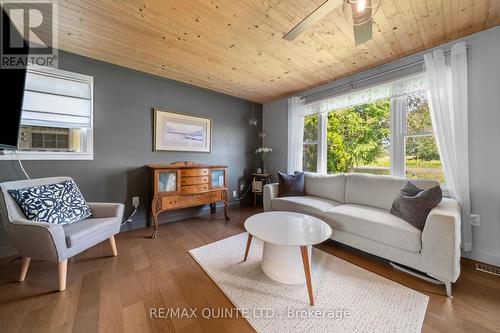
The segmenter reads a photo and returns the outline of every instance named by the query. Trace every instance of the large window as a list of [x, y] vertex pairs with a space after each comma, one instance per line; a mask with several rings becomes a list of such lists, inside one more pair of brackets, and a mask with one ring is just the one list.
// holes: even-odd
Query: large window
[[[318, 112], [305, 116], [304, 123], [303, 168], [306, 171], [327, 173], [354, 172], [435, 179], [444, 184], [444, 176], [432, 126], [426, 91], [417, 89], [377, 99], [390, 88], [386, 85], [380, 91], [358, 94], [355, 98], [359, 98], [363, 103], [349, 103], [353, 98], [343, 97], [337, 101], [332, 99], [322, 105]], [[412, 81], [406, 85], [412, 88]], [[376, 96], [370, 100], [365, 97]]]
[[[69, 159], [93, 159], [93, 77], [57, 69], [34, 66], [30, 66], [27, 71], [20, 132], [18, 143], [19, 156], [23, 159], [48, 160]], [[3, 159], [13, 158], [13, 155], [3, 155]]]
[[390, 101], [386, 99], [371, 103], [346, 108], [333, 111], [328, 113], [327, 134], [327, 173], [346, 172], [359, 172], [381, 174], [390, 174]]
[[419, 92], [407, 95], [406, 100], [406, 130], [404, 134], [405, 140], [405, 173], [407, 178], [427, 178], [439, 180], [443, 184], [445, 181], [443, 171], [432, 125], [427, 97], [425, 92]]
[[303, 155], [303, 170], [311, 172], [317, 172], [318, 143], [318, 113], [306, 116], [305, 115], [304, 124], [304, 132]]

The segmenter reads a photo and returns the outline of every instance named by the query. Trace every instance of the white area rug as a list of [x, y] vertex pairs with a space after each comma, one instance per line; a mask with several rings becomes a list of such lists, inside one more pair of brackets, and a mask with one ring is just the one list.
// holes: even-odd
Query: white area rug
[[428, 301], [427, 296], [315, 248], [312, 255], [312, 278], [316, 306], [309, 307], [307, 289], [305, 285], [287, 285], [276, 282], [263, 273], [260, 267], [263, 243], [254, 237], [247, 261], [242, 262], [248, 234], [243, 233], [189, 251], [193, 257], [235, 305], [258, 332], [351, 332], [421, 332]]

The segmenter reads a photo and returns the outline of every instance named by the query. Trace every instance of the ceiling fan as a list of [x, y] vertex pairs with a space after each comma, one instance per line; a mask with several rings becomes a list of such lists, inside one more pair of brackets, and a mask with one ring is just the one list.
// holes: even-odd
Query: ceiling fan
[[353, 26], [355, 45], [357, 46], [364, 43], [372, 38], [372, 25], [373, 17], [380, 6], [381, 0], [326, 0], [326, 1], [283, 36], [283, 39], [292, 41], [311, 26], [341, 5], [342, 5], [342, 12], [347, 21]]

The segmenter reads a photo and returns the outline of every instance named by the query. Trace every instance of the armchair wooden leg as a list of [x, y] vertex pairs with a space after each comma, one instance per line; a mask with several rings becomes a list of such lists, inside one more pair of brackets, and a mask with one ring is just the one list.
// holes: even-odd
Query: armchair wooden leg
[[21, 263], [21, 268], [20, 272], [19, 281], [20, 282], [24, 281], [28, 270], [31, 259], [31, 257], [23, 257]]
[[117, 252], [115, 240], [114, 236], [112, 236], [108, 239], [111, 247], [113, 256], [117, 256]]
[[62, 291], [66, 289], [67, 268], [67, 267], [67, 259], [58, 263], [58, 268], [59, 286], [59, 291]]

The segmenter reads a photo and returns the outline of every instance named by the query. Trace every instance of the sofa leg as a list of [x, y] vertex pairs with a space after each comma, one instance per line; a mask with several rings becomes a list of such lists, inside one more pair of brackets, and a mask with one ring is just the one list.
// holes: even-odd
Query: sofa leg
[[20, 272], [19, 281], [20, 282], [24, 281], [28, 270], [31, 259], [31, 257], [23, 257], [21, 263], [21, 268]]
[[112, 236], [108, 239], [110, 244], [113, 256], [116, 257], [117, 255], [117, 250], [114, 236]]
[[452, 293], [452, 286], [451, 281], [450, 283], [449, 281], [444, 283], [445, 285], [447, 295], [449, 298], [453, 298]]
[[67, 259], [58, 263], [58, 269], [59, 287], [59, 291], [62, 291], [66, 289], [67, 268], [67, 267]]

